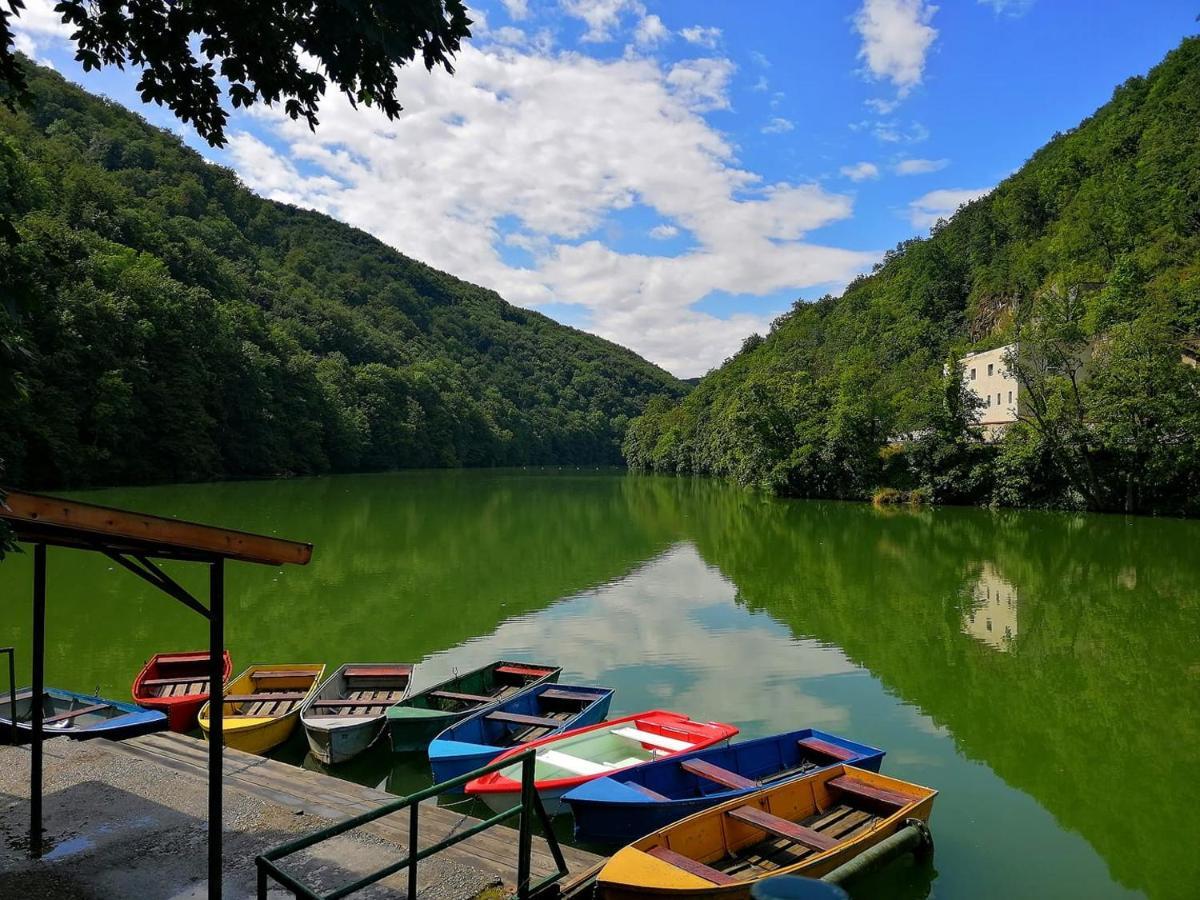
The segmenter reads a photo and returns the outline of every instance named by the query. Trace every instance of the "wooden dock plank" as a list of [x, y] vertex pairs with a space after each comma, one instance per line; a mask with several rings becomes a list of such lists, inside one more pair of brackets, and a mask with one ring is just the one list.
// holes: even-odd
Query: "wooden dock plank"
[[[226, 747], [223, 758], [224, 786], [297, 810], [302, 810], [336, 822], [398, 800], [395, 795], [345, 780]], [[182, 774], [202, 780], [207, 779], [208, 749], [206, 742], [169, 732], [161, 732], [110, 744], [114, 749], [164, 766]], [[517, 830], [498, 826], [444, 851], [448, 859], [498, 875], [508, 885], [516, 885]], [[420, 843], [423, 847], [475, 825], [478, 820], [428, 801], [420, 806]], [[408, 846], [408, 813], [404, 812], [381, 819], [363, 828], [401, 846]], [[543, 838], [534, 836], [531, 862], [535, 879], [554, 871], [553, 859]], [[571, 873], [583, 872], [603, 861], [601, 857], [564, 845], [560, 846]]]

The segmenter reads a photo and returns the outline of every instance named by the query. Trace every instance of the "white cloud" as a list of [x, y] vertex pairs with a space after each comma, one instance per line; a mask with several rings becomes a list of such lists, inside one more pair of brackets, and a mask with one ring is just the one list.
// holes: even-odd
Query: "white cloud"
[[14, 33], [14, 41], [16, 49], [43, 64], [50, 65], [50, 61], [38, 58], [38, 54], [46, 45], [67, 39], [75, 31], [74, 27], [61, 21], [61, 15], [54, 11], [54, 0], [26, 0], [24, 9], [20, 10], [20, 16], [8, 19]]
[[749, 55], [754, 64], [761, 68], [770, 68], [771, 64], [768, 58], [762, 53], [756, 50], [752, 50]]
[[758, 92], [767, 92], [769, 89], [769, 80], [764, 76], [760, 75], [752, 88], [753, 91]]
[[997, 15], [1004, 15], [1015, 18], [1022, 16], [1032, 8], [1036, 0], [978, 0], [979, 3], [993, 8]]
[[650, 237], [659, 240], [664, 240], [672, 238], [679, 234], [679, 229], [675, 226], [665, 223], [654, 227], [649, 232]]
[[941, 189], [932, 191], [909, 203], [909, 218], [913, 225], [919, 228], [928, 228], [941, 219], [948, 219], [963, 205], [968, 203], [991, 192], [992, 187], [972, 189]]
[[510, 18], [514, 20], [522, 20], [528, 16], [528, 0], [501, 0]]
[[891, 119], [890, 121], [867, 121], [851, 124], [851, 130], [858, 131], [869, 127], [874, 137], [878, 140], [885, 143], [919, 143], [927, 140], [930, 135], [928, 128], [919, 122], [912, 122], [906, 129], [897, 122]]
[[899, 175], [912, 175], [932, 173], [944, 169], [949, 163], [949, 159], [940, 159], [936, 160], [915, 158], [901, 160], [894, 168], [895, 173]]
[[525, 44], [528, 40], [526, 33], [522, 29], [512, 26], [504, 26], [488, 33], [492, 39], [500, 43], [515, 46], [519, 46]]
[[702, 58], [677, 62], [667, 73], [666, 81], [680, 100], [693, 111], [704, 111], [729, 108], [727, 90], [729, 81], [735, 69], [733, 63], [729, 59]]
[[[722, 105], [732, 63], [720, 60], [666, 70], [650, 58], [599, 60], [575, 53], [545, 54], [532, 50], [468, 45], [460, 52], [454, 78], [431, 78], [417, 66], [399, 73], [406, 110], [395, 123], [371, 107], [354, 110], [342, 98], [328, 97], [316, 133], [270, 109], [234, 120], [259, 132], [257, 138], [235, 128], [226, 158], [248, 184], [268, 196], [316, 209], [367, 230], [408, 255], [483, 286], [522, 306], [564, 301], [586, 308], [589, 328], [685, 376], [701, 374], [735, 351], [746, 334], [770, 327], [767, 315], [741, 314], [723, 319], [692, 308], [712, 291], [762, 296], [820, 285], [842, 285], [879, 256], [808, 242], [808, 232], [851, 215], [852, 199], [810, 183], [768, 182], [737, 164], [734, 147], [696, 109]], [[693, 243], [677, 256], [619, 252], [601, 241], [611, 216], [636, 205], [690, 234]], [[507, 264], [501, 255], [506, 242], [529, 249], [534, 258], [525, 266]]]
[[668, 38], [671, 33], [659, 16], [651, 14], [643, 17], [640, 21], [634, 35], [636, 43], [640, 46], [655, 46]]
[[869, 179], [877, 179], [880, 173], [877, 165], [870, 162], [863, 161], [853, 165], [843, 166], [840, 170], [841, 174], [855, 182], [860, 182]]
[[582, 41], [592, 43], [609, 41], [613, 39], [615, 30], [620, 26], [622, 18], [625, 14], [635, 14], [643, 18], [646, 10], [640, 0], [561, 0], [562, 9], [569, 15], [582, 20], [587, 26], [587, 30], [582, 37]]
[[696, 25], [681, 29], [679, 33], [684, 39], [690, 43], [708, 48], [715, 48], [720, 39], [722, 33], [721, 28], [701, 26]]
[[900, 104], [900, 100], [895, 100], [889, 101], [877, 98], [872, 98], [864, 101], [865, 105], [880, 115], [887, 115], [894, 111]]
[[927, 53], [939, 32], [929, 24], [938, 8], [923, 0], [865, 0], [855, 16], [854, 24], [863, 41], [858, 58], [865, 60], [869, 72], [874, 78], [890, 80], [896, 87], [900, 97], [906, 96], [922, 79]]
[[762, 128], [762, 132], [766, 134], [779, 134], [793, 131], [795, 127], [794, 123], [785, 118], [779, 117], [775, 117], [766, 125]]

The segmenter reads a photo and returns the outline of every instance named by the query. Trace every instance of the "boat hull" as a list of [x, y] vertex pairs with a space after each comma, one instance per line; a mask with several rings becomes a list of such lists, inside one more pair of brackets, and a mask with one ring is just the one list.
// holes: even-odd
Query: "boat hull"
[[[812, 738], [855, 754], [844, 761], [831, 760], [824, 766], [847, 764], [878, 773], [885, 751], [810, 728], [778, 735], [735, 743], [723, 748], [712, 748], [644, 764], [636, 769], [609, 777], [596, 779], [568, 793], [566, 800], [573, 812], [576, 839], [598, 844], [620, 845], [704, 810], [789, 779], [785, 777], [769, 777], [772, 765], [786, 766], [800, 757], [797, 742], [803, 738]], [[704, 760], [759, 782], [753, 788], [718, 790], [695, 797], [695, 785], [702, 783], [679, 771], [678, 765], [685, 760]], [[629, 785], [630, 781], [671, 798], [655, 801]], [[820, 769], [812, 769], [792, 777], [802, 777]]]
[[342, 723], [330, 728], [319, 728], [307, 723], [304, 729], [310, 752], [317, 760], [326, 765], [337, 765], [352, 759], [368, 749], [380, 735], [386, 725], [385, 717], [380, 716], [356, 722]]
[[[387, 725], [386, 712], [388, 706], [402, 701], [407, 695], [414, 666], [407, 663], [348, 663], [343, 665], [312, 693], [301, 708], [301, 720], [310, 752], [317, 761], [330, 766], [347, 762], [368, 749], [382, 734]], [[320, 704], [325, 701], [346, 704], [351, 702], [351, 698], [364, 700], [364, 706], [348, 711], [357, 714], [349, 715], [345, 709], [323, 714]]]
[[[157, 675], [164, 675], [163, 662], [169, 663], [172, 658], [194, 655], [199, 656], [208, 654], [180, 654], [166, 653], [156, 655], [143, 668], [135, 680], [132, 691], [134, 701], [144, 709], [158, 710], [166, 715], [168, 730], [179, 733], [189, 733], [198, 727], [197, 719], [200, 710], [209, 699], [209, 692], [176, 696], [156, 696], [143, 683]], [[228, 651], [223, 651], [223, 683], [229, 680], [232, 673], [232, 661]], [[207, 678], [207, 670], [202, 677]]]
[[[927, 823], [937, 791], [841, 765], [771, 787], [704, 811], [637, 840], [614, 854], [597, 875], [596, 895], [603, 900], [644, 900], [649, 897], [679, 900], [749, 900], [754, 884], [777, 876], [822, 877], [894, 834], [911, 818]], [[802, 857], [800, 861], [721, 885], [702, 876], [705, 868], [723, 858], [738, 857], [768, 835], [759, 828], [726, 817], [732, 810], [749, 808], [794, 822], [809, 813], [829, 810], [836, 802], [826, 783], [842, 777], [906, 796], [909, 802], [861, 832], [840, 840], [830, 848]], [[699, 864], [691, 869], [680, 868], [651, 854], [659, 849], [675, 852]]]

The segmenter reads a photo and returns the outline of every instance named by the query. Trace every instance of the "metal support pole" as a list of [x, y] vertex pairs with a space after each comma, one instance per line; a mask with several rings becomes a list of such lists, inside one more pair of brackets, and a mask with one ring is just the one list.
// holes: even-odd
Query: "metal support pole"
[[40, 857], [42, 852], [43, 734], [45, 679], [44, 665], [45, 647], [46, 563], [46, 545], [38, 543], [34, 548], [32, 648], [32, 687], [31, 710], [32, 735], [30, 789], [30, 855], [34, 858]]
[[10, 720], [10, 735], [12, 745], [16, 746], [19, 742], [19, 735], [16, 699], [17, 690], [15, 680], [15, 648], [11, 647], [0, 648], [0, 653], [6, 653], [8, 657], [9, 712]]
[[521, 785], [521, 805], [520, 826], [518, 836], [518, 876], [517, 895], [521, 900], [525, 900], [529, 896], [531, 880], [531, 860], [533, 819], [535, 796], [535, 773], [536, 757], [532, 752], [522, 760]]
[[420, 803], [413, 803], [410, 808], [409, 847], [409, 855], [407, 900], [417, 900], [417, 856], [419, 848], [418, 832]]
[[219, 558], [210, 565], [209, 641], [210, 651], [209, 693], [210, 699], [208, 847], [208, 900], [222, 900], [222, 842], [223, 834], [222, 811], [223, 757], [223, 690], [224, 672], [223, 659], [225, 646], [224, 633], [224, 609], [223, 560]]

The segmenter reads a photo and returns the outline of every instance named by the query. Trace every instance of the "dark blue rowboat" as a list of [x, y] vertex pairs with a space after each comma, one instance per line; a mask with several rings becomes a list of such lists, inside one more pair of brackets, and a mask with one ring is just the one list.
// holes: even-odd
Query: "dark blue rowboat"
[[563, 732], [605, 721], [614, 691], [604, 687], [545, 684], [516, 695], [501, 704], [461, 720], [447, 728], [430, 743], [428, 753], [436, 782], [443, 782], [483, 766], [502, 753], [516, 746]]
[[885, 751], [814, 729], [804, 729], [645, 763], [586, 783], [568, 792], [563, 799], [573, 809], [576, 838], [598, 843], [621, 844], [664, 827], [684, 817], [775, 784], [834, 765], [846, 764], [878, 773]]
[[[118, 739], [165, 729], [167, 723], [166, 715], [160, 711], [142, 709], [134, 704], [48, 687], [42, 696], [43, 735], [47, 738], [62, 735], [78, 739], [101, 737]], [[16, 694], [16, 722], [19, 740], [31, 740], [34, 693], [27, 687]], [[11, 728], [13, 714], [7, 694], [0, 694], [0, 735], [6, 734]]]

